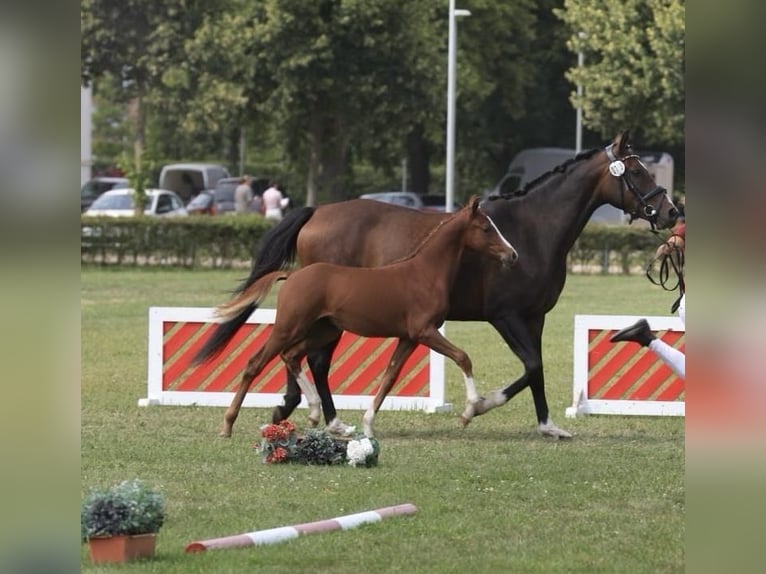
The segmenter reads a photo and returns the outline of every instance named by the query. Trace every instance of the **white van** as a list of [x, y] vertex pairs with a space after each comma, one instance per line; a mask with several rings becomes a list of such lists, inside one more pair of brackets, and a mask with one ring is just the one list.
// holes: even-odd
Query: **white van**
[[[576, 153], [574, 149], [549, 147], [524, 149], [513, 158], [505, 175], [487, 195], [492, 196], [522, 188], [528, 183], [566, 161], [575, 157]], [[649, 171], [654, 177], [658, 184], [665, 188], [672, 196], [673, 178], [673, 157], [663, 152], [637, 152]], [[603, 205], [596, 210], [590, 220], [591, 222], [606, 223], [626, 223], [629, 219], [621, 210], [610, 205]]]
[[165, 165], [160, 172], [158, 188], [175, 191], [186, 205], [194, 197], [204, 190], [213, 190], [220, 179], [230, 177], [228, 170], [223, 166], [218, 164], [196, 163], [178, 163]]

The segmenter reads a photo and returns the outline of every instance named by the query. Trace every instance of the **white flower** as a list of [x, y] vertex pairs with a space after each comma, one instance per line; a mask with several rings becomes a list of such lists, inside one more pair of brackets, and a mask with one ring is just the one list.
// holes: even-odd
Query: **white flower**
[[350, 440], [347, 446], [347, 455], [348, 461], [351, 466], [363, 465], [366, 461], [367, 457], [375, 451], [369, 439], [366, 437], [360, 440]]

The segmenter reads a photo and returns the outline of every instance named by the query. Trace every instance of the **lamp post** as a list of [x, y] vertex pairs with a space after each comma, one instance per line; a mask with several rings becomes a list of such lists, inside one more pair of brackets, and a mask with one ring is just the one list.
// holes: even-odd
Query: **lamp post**
[[470, 11], [466, 10], [455, 9], [455, 0], [450, 0], [449, 7], [448, 67], [447, 110], [446, 175], [445, 209], [448, 213], [453, 211], [454, 197], [454, 171], [455, 139], [455, 115], [456, 81], [457, 32], [456, 18], [460, 16], [470, 16]]
[[[576, 154], [580, 154], [582, 147], [582, 105], [581, 100], [583, 92], [583, 85], [578, 81], [577, 88], [578, 104], [576, 110]], [[584, 65], [584, 54], [581, 47], [578, 51], [578, 70], [581, 71]], [[587, 38], [587, 34], [581, 31], [577, 34], [581, 40]]]

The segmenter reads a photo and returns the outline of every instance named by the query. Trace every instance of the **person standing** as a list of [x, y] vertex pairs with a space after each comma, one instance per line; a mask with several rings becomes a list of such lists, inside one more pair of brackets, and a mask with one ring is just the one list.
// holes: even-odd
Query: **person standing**
[[[684, 353], [655, 337], [646, 319], [640, 319], [636, 323], [621, 330], [611, 337], [610, 342], [616, 343], [626, 341], [635, 342], [648, 348], [664, 362], [681, 378], [685, 380], [685, 357]], [[675, 257], [673, 265], [677, 272], [679, 281], [678, 285], [681, 292], [680, 298], [677, 302], [677, 310], [681, 321], [685, 324], [685, 290], [684, 273], [685, 241], [685, 221], [675, 228], [667, 241], [659, 246], [655, 254], [655, 260], [662, 260], [662, 265], [665, 265]]]
[[253, 191], [251, 185], [250, 178], [247, 176], [242, 176], [239, 181], [239, 183], [234, 192], [234, 198], [235, 214], [242, 214], [251, 211], [251, 203], [253, 199]]
[[268, 187], [263, 193], [264, 214], [266, 218], [279, 221], [283, 218], [283, 211], [289, 203], [289, 199], [285, 197], [279, 188], [279, 183], [275, 180], [271, 180]]

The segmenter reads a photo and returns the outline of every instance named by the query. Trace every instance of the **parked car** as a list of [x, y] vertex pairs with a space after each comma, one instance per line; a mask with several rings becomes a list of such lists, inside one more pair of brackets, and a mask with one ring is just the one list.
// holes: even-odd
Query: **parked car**
[[[424, 194], [420, 195], [423, 205], [422, 209], [427, 211], [446, 212], [446, 196], [438, 194]], [[453, 200], [452, 212], [456, 212], [461, 209], [461, 205], [457, 202]]]
[[214, 195], [212, 191], [202, 191], [187, 204], [186, 209], [190, 215], [215, 215], [217, 212], [216, 205], [214, 199]]
[[94, 177], [85, 183], [81, 189], [81, 213], [86, 211], [97, 198], [107, 191], [114, 189], [127, 188], [129, 185], [127, 178], [119, 177]]
[[[133, 196], [134, 190], [130, 188], [108, 190], [95, 201], [84, 214], [88, 216], [128, 217], [134, 215], [135, 208]], [[187, 216], [188, 213], [180, 197], [173, 191], [161, 189], [147, 189], [146, 193], [149, 199], [144, 214], [152, 216]]]
[[[444, 212], [446, 207], [446, 199], [444, 195], [432, 194], [420, 194], [412, 192], [392, 191], [382, 192], [364, 194], [359, 197], [363, 199], [369, 199], [403, 206], [426, 211], [437, 211]], [[453, 211], [461, 209], [458, 203], [454, 202]]]
[[[213, 193], [216, 212], [218, 214], [235, 213], [234, 192], [240, 181], [240, 177], [228, 177], [219, 180], [216, 185]], [[251, 184], [254, 194], [261, 194], [268, 186], [269, 178], [253, 177]]]
[[176, 163], [163, 166], [159, 178], [159, 188], [176, 192], [186, 204], [201, 191], [214, 189], [219, 180], [230, 177], [228, 170], [223, 166], [218, 164], [196, 163]]

